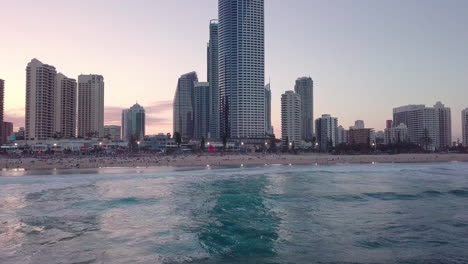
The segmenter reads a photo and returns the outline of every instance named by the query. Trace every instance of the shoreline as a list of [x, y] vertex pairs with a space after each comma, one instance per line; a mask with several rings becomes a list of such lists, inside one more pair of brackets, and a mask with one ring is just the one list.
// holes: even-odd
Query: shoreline
[[444, 154], [428, 153], [430, 154], [398, 154], [392, 155], [388, 154], [374, 155], [340, 155], [318, 154], [301, 154], [297, 155], [285, 154], [269, 154], [265, 155], [261, 154], [256, 155], [252, 154], [221, 155], [197, 155], [175, 156], [156, 156], [150, 155], [146, 156], [126, 157], [62, 157], [34, 158], [0, 159], [0, 166], [4, 172], [18, 169], [29, 170], [71, 169], [112, 168], [155, 167], [195, 167], [199, 166], [210, 167], [235, 166], [270, 165], [323, 165], [346, 164], [400, 163], [450, 162], [455, 161], [464, 162], [468, 162], [468, 154], [460, 154], [456, 153]]

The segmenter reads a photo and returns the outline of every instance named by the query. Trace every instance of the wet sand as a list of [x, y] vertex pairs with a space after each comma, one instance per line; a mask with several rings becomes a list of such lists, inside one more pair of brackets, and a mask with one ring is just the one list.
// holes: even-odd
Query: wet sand
[[42, 169], [91, 168], [114, 167], [140, 167], [163, 166], [173, 166], [177, 167], [190, 166], [231, 166], [264, 165], [278, 164], [287, 165], [320, 165], [344, 163], [410, 163], [433, 162], [448, 162], [453, 161], [468, 162], [468, 154], [457, 154], [418, 154], [378, 155], [339, 155], [317, 154], [301, 154], [297, 155], [283, 154], [269, 154], [265, 155], [261, 154], [256, 154], [212, 155], [162, 156], [149, 155], [134, 157], [76, 157], [64, 158], [59, 157], [27, 158], [10, 159], [4, 158], [0, 158], [0, 167], [3, 169], [14, 169], [18, 168], [27, 170]]

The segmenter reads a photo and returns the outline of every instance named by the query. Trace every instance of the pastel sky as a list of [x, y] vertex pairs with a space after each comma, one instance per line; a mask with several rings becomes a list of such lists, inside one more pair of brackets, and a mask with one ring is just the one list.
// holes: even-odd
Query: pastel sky
[[[315, 83], [315, 117], [325, 113], [337, 116], [341, 125], [348, 127], [357, 119], [364, 119], [368, 128], [384, 129], [385, 119], [392, 119], [392, 108], [407, 104], [421, 104], [432, 105], [438, 100], [452, 108], [454, 140], [461, 135], [461, 120], [460, 111], [468, 105], [468, 0], [321, 0], [265, 0], [266, 56], [266, 81], [271, 80], [273, 106], [272, 119], [276, 134], [280, 137], [280, 94], [293, 88], [295, 79], [301, 76], [311, 76]], [[217, 17], [217, 0], [86, 0], [74, 1], [52, 0], [0, 0], [0, 78], [6, 80], [6, 121], [13, 121], [16, 128], [24, 125], [25, 66], [33, 57], [54, 66], [67, 76], [75, 78], [82, 73], [102, 74], [105, 79], [106, 124], [120, 124], [121, 109], [130, 106], [137, 101], [146, 108], [148, 117], [147, 124], [149, 133], [172, 132], [172, 101], [178, 77], [182, 74], [196, 70], [201, 81], [206, 80], [206, 48], [209, 20]]]

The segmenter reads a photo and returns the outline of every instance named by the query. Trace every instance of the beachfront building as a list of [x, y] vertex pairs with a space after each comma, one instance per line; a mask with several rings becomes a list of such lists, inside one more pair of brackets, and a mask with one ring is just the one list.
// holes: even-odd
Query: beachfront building
[[72, 138], [76, 136], [76, 113], [77, 83], [75, 79], [68, 78], [63, 73], [58, 73], [56, 76], [55, 103], [54, 102], [55, 110], [54, 108], [55, 122], [54, 121], [55, 129], [55, 136], [63, 138]]
[[468, 147], [468, 108], [467, 108], [462, 111], [462, 138], [463, 146]]
[[13, 133], [13, 123], [9, 122], [3, 122], [0, 127], [1, 127], [1, 136], [0, 140], [2, 143], [3, 144], [7, 143], [9, 138]]
[[78, 115], [77, 120], [78, 136], [85, 138], [95, 137], [102, 138], [104, 135], [104, 78], [100, 75], [91, 74], [87, 75], [78, 75]]
[[384, 138], [384, 144], [395, 144], [409, 141], [408, 133], [408, 129], [406, 125], [402, 123], [395, 127], [387, 127], [384, 131], [385, 140]]
[[369, 128], [353, 128], [349, 130], [349, 144], [356, 145], [366, 145], [370, 146], [371, 142], [373, 142], [373, 138], [374, 134], [373, 135], [373, 130]]
[[28, 64], [26, 68], [26, 102], [25, 125], [26, 129], [25, 133], [26, 139], [44, 139], [51, 138], [55, 132], [54, 120], [55, 121], [54, 107], [56, 83], [56, 70], [54, 66], [44, 64], [36, 59], [32, 59]]
[[202, 138], [208, 138], [210, 126], [210, 86], [208, 82], [195, 82], [194, 87], [194, 138], [200, 139]]
[[213, 139], [220, 139], [219, 108], [219, 47], [219, 25], [218, 20], [214, 19], [210, 20], [209, 31], [209, 37], [210, 37], [207, 50], [207, 79], [210, 86], [210, 108], [208, 120], [209, 124], [209, 137]]
[[314, 123], [313, 114], [313, 81], [311, 77], [301, 77], [296, 80], [294, 90], [296, 93], [300, 95], [301, 99], [301, 114], [302, 130], [301, 135], [302, 133], [302, 139], [309, 142], [313, 139], [313, 121]]
[[107, 125], [105, 126], [104, 127], [104, 138], [108, 138], [113, 141], [117, 141], [121, 140], [121, 126], [113, 125]]
[[438, 132], [439, 136], [438, 140], [437, 145], [440, 148], [445, 149], [450, 147], [452, 142], [452, 132], [451, 113], [451, 109], [440, 102], [437, 102], [434, 106], [436, 117], [437, 120], [438, 118]]
[[271, 91], [270, 84], [269, 82], [266, 86], [265, 84], [265, 129], [266, 129], [265, 133], [267, 137], [272, 137], [274, 134], [271, 122]]
[[194, 83], [199, 81], [196, 72], [191, 72], [180, 76], [179, 78], [173, 103], [173, 130], [174, 134], [179, 133], [183, 139], [187, 140], [193, 138], [194, 134]]
[[344, 127], [340, 125], [340, 126], [337, 127], [336, 133], [337, 139], [336, 143], [337, 145], [342, 144], [348, 144], [349, 140], [348, 142], [349, 134], [349, 130], [344, 129]]
[[259, 141], [264, 142], [265, 132], [265, 99], [264, 64], [265, 60], [264, 31], [264, 0], [218, 0], [219, 22], [219, 83], [220, 129], [221, 137], [239, 141], [243, 139], [260, 139]]
[[393, 126], [398, 126], [401, 124], [405, 124], [408, 129], [408, 139], [410, 143], [417, 144], [433, 150], [438, 147], [437, 143], [439, 142], [439, 132], [438, 119], [436, 118], [435, 109], [430, 107], [425, 107], [425, 105], [408, 105], [393, 109]]
[[122, 132], [124, 140], [142, 140], [145, 135], [145, 109], [137, 103], [131, 107], [122, 111]]
[[286, 91], [281, 97], [281, 132], [282, 142], [283, 146], [290, 148], [294, 145], [296, 147], [301, 145], [302, 136], [301, 131], [302, 133], [301, 110], [301, 96], [293, 91]]
[[315, 124], [316, 137], [319, 149], [323, 151], [329, 151], [336, 146], [337, 137], [336, 133], [338, 120], [336, 117], [332, 117], [328, 114], [323, 114], [320, 118], [316, 119]]
[[1, 138], [3, 138], [3, 131], [2, 127], [4, 120], [4, 88], [5, 88], [4, 84], [4, 80], [0, 79], [0, 139], [0, 144], [3, 144], [7, 143], [2, 141]]

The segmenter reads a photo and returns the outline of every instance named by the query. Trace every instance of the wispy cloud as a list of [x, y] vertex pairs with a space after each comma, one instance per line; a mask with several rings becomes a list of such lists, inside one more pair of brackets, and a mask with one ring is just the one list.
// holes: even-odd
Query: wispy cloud
[[8, 108], [10, 109], [5, 109], [4, 116], [4, 121], [7, 122], [12, 122], [15, 129], [15, 130], [20, 127], [24, 127], [25, 118], [24, 114], [25, 112], [24, 108]]
[[[146, 127], [163, 127], [170, 126], [172, 122], [170, 118], [171, 114], [169, 113], [172, 109], [172, 101], [157, 101], [147, 105], [142, 105], [145, 109], [146, 113]], [[15, 130], [20, 127], [24, 126], [25, 118], [25, 108], [12, 108], [5, 110], [5, 115], [4, 120], [7, 122], [12, 122], [15, 128]], [[105, 106], [105, 125], [121, 125], [122, 111], [125, 107], [111, 106]]]

